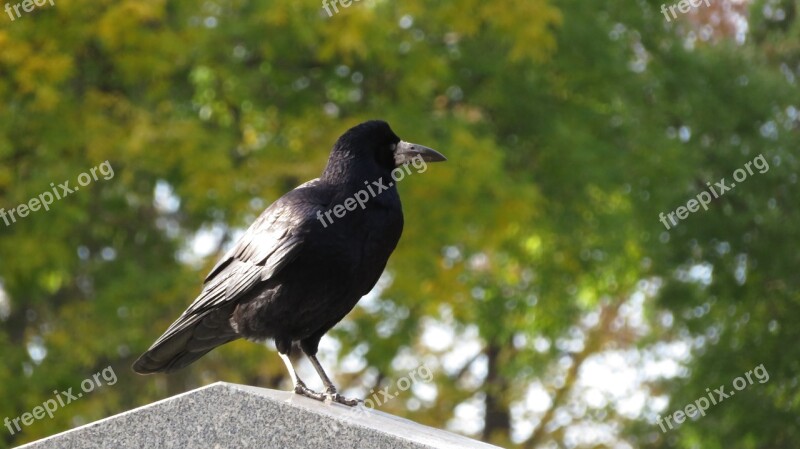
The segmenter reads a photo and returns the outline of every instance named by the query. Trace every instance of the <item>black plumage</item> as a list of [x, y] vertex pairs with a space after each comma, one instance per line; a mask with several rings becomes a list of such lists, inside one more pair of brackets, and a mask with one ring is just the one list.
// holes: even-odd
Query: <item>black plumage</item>
[[[321, 337], [345, 316], [377, 282], [402, 233], [403, 217], [399, 195], [391, 176], [392, 170], [417, 158], [429, 162], [445, 160], [444, 156], [429, 148], [401, 141], [384, 121], [368, 121], [350, 129], [336, 141], [321, 177], [305, 183], [286, 194], [269, 206], [210, 272], [197, 299], [133, 365], [135, 371], [142, 374], [173, 371], [186, 366], [216, 347], [240, 338], [260, 341], [272, 338], [292, 377], [296, 392], [318, 399], [328, 398], [350, 405], [356, 403], [339, 395], [317, 360], [316, 355]], [[307, 356], [326, 386], [326, 394], [313, 392], [298, 379], [288, 355], [296, 342]], [[355, 197], [361, 198], [370, 197], [342, 216], [332, 215], [331, 210]]]

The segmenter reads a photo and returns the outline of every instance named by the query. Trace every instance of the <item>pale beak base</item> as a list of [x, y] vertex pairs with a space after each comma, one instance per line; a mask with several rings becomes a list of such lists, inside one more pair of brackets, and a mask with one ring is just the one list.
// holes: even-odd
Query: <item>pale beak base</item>
[[397, 145], [394, 152], [394, 160], [397, 167], [410, 162], [413, 158], [419, 157], [426, 162], [439, 162], [447, 160], [445, 156], [433, 149], [417, 144], [404, 141], [400, 141]]

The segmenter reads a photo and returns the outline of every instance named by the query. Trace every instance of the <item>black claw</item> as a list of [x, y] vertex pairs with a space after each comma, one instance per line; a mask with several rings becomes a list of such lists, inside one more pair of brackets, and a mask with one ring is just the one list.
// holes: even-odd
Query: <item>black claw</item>
[[352, 407], [358, 405], [359, 401], [363, 403], [364, 400], [348, 398], [337, 393], [335, 389], [326, 389], [326, 393], [321, 393], [314, 391], [307, 387], [301, 382], [295, 387], [294, 392], [299, 395], [300, 395], [323, 402], [329, 403], [333, 402]]
[[364, 402], [361, 400], [357, 399], [353, 399], [347, 398], [337, 393], [333, 395], [333, 401], [334, 401], [341, 404], [352, 407], [357, 405], [360, 402]]
[[321, 401], [325, 401], [327, 397], [325, 394], [316, 392], [310, 389], [303, 384], [302, 383], [298, 383], [294, 390], [295, 393], [313, 399]]
[[332, 386], [326, 389], [326, 393], [327, 397], [326, 401], [335, 402], [351, 407], [355, 406], [360, 402], [364, 402], [357, 399], [353, 399], [347, 398], [338, 393], [335, 388]]

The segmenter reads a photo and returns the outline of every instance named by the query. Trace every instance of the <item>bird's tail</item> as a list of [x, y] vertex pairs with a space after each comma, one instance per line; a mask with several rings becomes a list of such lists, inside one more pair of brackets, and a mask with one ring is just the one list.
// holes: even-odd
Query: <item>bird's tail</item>
[[213, 310], [207, 313], [188, 315], [184, 314], [170, 326], [164, 334], [141, 356], [134, 363], [132, 367], [134, 371], [140, 374], [150, 374], [160, 372], [168, 373], [184, 367], [192, 363], [216, 347], [237, 339], [240, 337], [232, 328], [229, 321], [231, 310], [225, 309]]

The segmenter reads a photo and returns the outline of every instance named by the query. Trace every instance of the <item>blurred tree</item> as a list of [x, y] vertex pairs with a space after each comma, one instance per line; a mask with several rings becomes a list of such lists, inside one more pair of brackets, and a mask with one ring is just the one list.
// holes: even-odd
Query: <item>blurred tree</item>
[[[435, 374], [433, 383], [417, 385], [380, 408], [509, 447], [571, 447], [786, 447], [798, 443], [798, 358], [796, 354], [798, 303], [796, 208], [798, 103], [798, 25], [793, 2], [762, 1], [752, 5], [751, 39], [739, 39], [733, 18], [713, 15], [743, 13], [742, 8], [707, 10], [667, 24], [656, 3], [611, 1], [589, 7], [577, 1], [512, 0], [508, 2], [358, 2], [330, 17], [316, 2], [65, 1], [0, 25], [0, 205], [8, 210], [108, 160], [115, 177], [100, 180], [0, 230], [0, 417], [14, 418], [111, 365], [120, 379], [15, 434], [1, 432], [0, 447], [26, 442], [217, 380], [285, 388], [285, 370], [274, 353], [245, 341], [229, 344], [173, 376], [138, 377], [128, 366], [193, 298], [207, 270], [240, 230], [281, 194], [322, 171], [332, 141], [348, 127], [367, 118], [385, 118], [402, 137], [440, 149], [450, 160], [400, 184], [408, 225], [379, 287], [322, 343], [343, 384], [362, 396], [390, 385], [424, 362]], [[663, 435], [655, 420], [762, 363], [772, 377], [679, 428]], [[762, 153], [771, 166], [667, 232], [657, 219]], [[614, 367], [615, 356], [639, 374], [620, 398], [591, 383], [601, 364]], [[677, 378], [651, 369], [665, 360], [680, 364]], [[682, 356], [664, 356], [672, 348], [686, 348]]]

